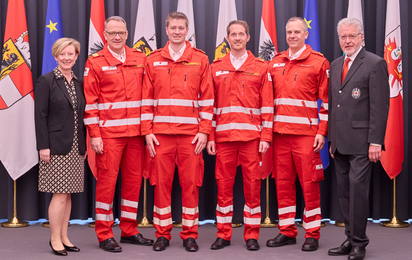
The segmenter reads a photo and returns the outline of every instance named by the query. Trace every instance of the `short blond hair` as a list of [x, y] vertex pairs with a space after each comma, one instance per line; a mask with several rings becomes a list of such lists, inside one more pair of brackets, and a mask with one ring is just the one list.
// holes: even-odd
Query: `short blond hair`
[[187, 17], [184, 13], [180, 12], [172, 12], [171, 14], [170, 12], [166, 19], [165, 24], [167, 28], [171, 20], [175, 19], [177, 20], [182, 19], [180, 20], [185, 20], [186, 28], [189, 27], [189, 22]]
[[61, 38], [55, 41], [52, 47], [52, 54], [54, 57], [58, 57], [64, 48], [65, 48], [70, 45], [74, 45], [73, 46], [77, 55], [79, 55], [80, 51], [80, 43], [76, 40], [72, 38], [63, 37], [65, 38]]

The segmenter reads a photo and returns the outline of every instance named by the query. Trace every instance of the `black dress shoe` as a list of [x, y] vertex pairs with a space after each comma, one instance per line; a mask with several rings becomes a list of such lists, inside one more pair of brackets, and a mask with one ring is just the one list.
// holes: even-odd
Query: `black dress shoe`
[[99, 243], [99, 247], [106, 251], [111, 252], [121, 252], [122, 250], [122, 249], [115, 240], [114, 238], [109, 238]]
[[352, 246], [349, 240], [345, 240], [340, 247], [330, 249], [328, 252], [328, 255], [335, 256], [347, 255], [351, 252]]
[[358, 246], [354, 246], [351, 251], [348, 258], [350, 260], [363, 260], [365, 257], [366, 249], [363, 247]]
[[49, 243], [49, 244], [52, 250], [55, 255], [63, 256], [67, 256], [68, 254], [66, 250], [65, 249], [61, 250], [54, 250], [53, 246], [52, 245], [50, 240]]
[[231, 244], [230, 240], [226, 240], [222, 238], [218, 237], [215, 242], [211, 245], [211, 249], [214, 250], [222, 249], [223, 248], [230, 245]]
[[280, 246], [296, 244], [296, 238], [289, 237], [280, 233], [273, 239], [269, 239], [266, 244], [269, 247], [280, 247]]
[[165, 250], [168, 245], [169, 247], [169, 240], [167, 238], [163, 237], [159, 237], [155, 243], [153, 245], [153, 250], [156, 251], [161, 251]]
[[255, 239], [248, 239], [246, 242], [246, 244], [247, 250], [254, 251], [259, 250], [260, 248], [260, 247], [257, 240]]
[[64, 248], [68, 251], [77, 252], [81, 251], [80, 250], [78, 247], [74, 246], [67, 246], [64, 244], [63, 243]]
[[148, 246], [153, 245], [154, 241], [151, 239], [147, 239], [142, 236], [140, 233], [135, 235], [126, 237], [121, 236], [121, 238], [120, 242], [123, 243], [129, 243], [133, 244], [142, 245]]
[[305, 241], [303, 245], [302, 246], [302, 251], [314, 251], [318, 249], [319, 245], [319, 244], [318, 240], [314, 238], [308, 237]]
[[194, 252], [198, 251], [199, 247], [198, 246], [195, 239], [190, 237], [188, 238], [187, 239], [183, 241], [183, 246], [184, 246], [186, 251], [190, 252]]

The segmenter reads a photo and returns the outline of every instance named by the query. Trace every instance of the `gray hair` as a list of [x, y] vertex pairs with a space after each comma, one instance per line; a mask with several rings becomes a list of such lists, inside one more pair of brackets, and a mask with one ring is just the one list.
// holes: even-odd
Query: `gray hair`
[[112, 16], [108, 18], [107, 18], [104, 24], [105, 28], [105, 30], [107, 29], [107, 25], [109, 22], [114, 20], [115, 21], [123, 22], [125, 24], [126, 28], [127, 31], [127, 24], [126, 22], [122, 17], [118, 16]]
[[339, 21], [337, 25], [337, 30], [338, 36], [340, 31], [340, 30], [343, 25], [356, 26], [357, 28], [358, 33], [364, 34], [364, 30], [362, 22], [355, 18], [349, 17], [351, 18], [344, 18]]
[[286, 28], [289, 22], [297, 21], [301, 21], [305, 32], [309, 31], [308, 30], [308, 26], [304, 19], [300, 17], [291, 17], [287, 22], [285, 28]]

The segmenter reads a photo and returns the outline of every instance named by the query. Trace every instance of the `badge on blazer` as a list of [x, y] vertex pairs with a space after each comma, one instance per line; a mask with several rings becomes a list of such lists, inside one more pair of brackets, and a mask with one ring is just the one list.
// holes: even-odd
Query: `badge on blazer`
[[355, 99], [359, 99], [359, 98], [361, 94], [361, 92], [359, 88], [354, 88], [352, 91], [352, 97]]

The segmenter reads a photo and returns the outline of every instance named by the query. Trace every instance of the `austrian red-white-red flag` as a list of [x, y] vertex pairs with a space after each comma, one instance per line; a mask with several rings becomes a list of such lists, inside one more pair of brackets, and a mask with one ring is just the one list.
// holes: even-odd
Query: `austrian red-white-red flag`
[[88, 55], [95, 53], [103, 49], [105, 41], [103, 40], [105, 39], [103, 34], [104, 30], [105, 15], [104, 0], [92, 0], [91, 3], [90, 24], [89, 31], [89, 38]]
[[[276, 24], [275, 13], [274, 0], [263, 0], [262, 7], [262, 11], [260, 31], [259, 46], [259, 57], [263, 59], [268, 62], [272, 59], [277, 52], [278, 51], [277, 42]], [[262, 179], [267, 178], [273, 170], [273, 147], [271, 146], [262, 156], [262, 160], [260, 170]]]
[[187, 17], [189, 22], [189, 30], [185, 40], [189, 41], [191, 43], [192, 47], [196, 47], [195, 27], [194, 20], [193, 5], [193, 1], [191, 0], [179, 0], [178, 2], [177, 11], [180, 12], [184, 13]]
[[[90, 21], [89, 34], [89, 39], [88, 54], [89, 56], [103, 49], [105, 41], [103, 35], [104, 29], [105, 15], [104, 0], [92, 0], [91, 5]], [[91, 139], [88, 133], [87, 136], [87, 145], [88, 163], [91, 170], [97, 181], [96, 155], [95, 153], [91, 148]]]
[[401, 171], [404, 158], [404, 143], [403, 120], [403, 94], [402, 71], [402, 50], [400, 19], [400, 13], [399, 0], [388, 0], [387, 3], [386, 24], [385, 35], [385, 45], [384, 58], [388, 65], [390, 96], [390, 105], [385, 138], [385, 151], [382, 152], [381, 164], [391, 179], [397, 176]]
[[276, 22], [275, 15], [275, 9], [273, 0], [263, 0], [262, 9], [261, 24], [260, 28], [259, 49], [259, 57], [266, 61], [270, 61], [278, 51], [277, 44]]
[[34, 102], [30, 52], [24, 0], [11, 0], [8, 4], [1, 66], [0, 85], [0, 159], [5, 168], [13, 180], [17, 179], [37, 164], [39, 160], [36, 148], [36, 142], [34, 120]]

